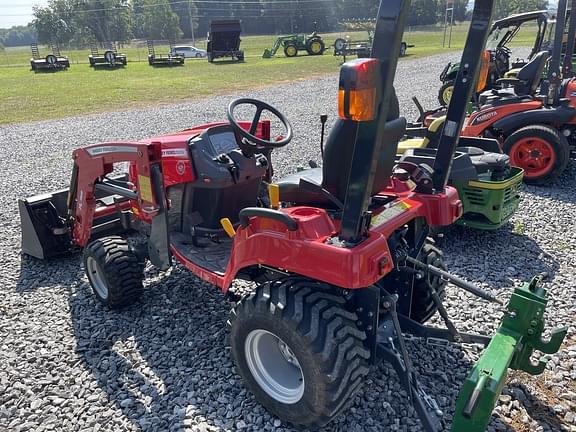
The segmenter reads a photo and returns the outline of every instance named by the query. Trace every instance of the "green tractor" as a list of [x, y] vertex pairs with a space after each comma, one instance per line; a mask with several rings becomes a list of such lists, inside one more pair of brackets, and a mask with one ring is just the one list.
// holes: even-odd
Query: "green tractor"
[[315, 31], [311, 35], [299, 34], [285, 35], [277, 38], [272, 48], [270, 49], [265, 49], [262, 58], [272, 58], [281, 47], [282, 47], [286, 57], [293, 57], [297, 56], [299, 51], [306, 51], [310, 55], [322, 55], [325, 50], [325, 44], [323, 41], [321, 36]]

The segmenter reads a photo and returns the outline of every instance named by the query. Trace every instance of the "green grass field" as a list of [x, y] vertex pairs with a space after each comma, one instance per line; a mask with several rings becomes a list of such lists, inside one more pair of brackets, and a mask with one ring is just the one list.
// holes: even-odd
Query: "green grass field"
[[[103, 68], [95, 70], [88, 66], [88, 51], [61, 51], [71, 59], [71, 69], [55, 73], [34, 73], [29, 70], [30, 51], [28, 47], [8, 48], [0, 54], [0, 125], [13, 123], [64, 117], [79, 114], [123, 109], [159, 103], [168, 103], [287, 82], [337, 72], [342, 58], [332, 56], [332, 48], [328, 49], [324, 56], [312, 57], [304, 55], [294, 58], [286, 58], [280, 50], [274, 59], [261, 59], [262, 51], [273, 44], [275, 36], [244, 36], [242, 44], [246, 57], [245, 63], [228, 63], [221, 60], [211, 64], [204, 59], [188, 59], [183, 67], [150, 67], [146, 60], [147, 53], [145, 45], [137, 47], [131, 46], [122, 51], [128, 55], [129, 64], [126, 68], [114, 70]], [[408, 49], [408, 60], [448, 51], [442, 48], [443, 31], [408, 31], [403, 39], [416, 47]], [[467, 26], [459, 25], [454, 28], [451, 49], [456, 50], [463, 48]], [[322, 35], [327, 45], [344, 34]], [[521, 35], [515, 41], [520, 44], [530, 44], [530, 37]], [[359, 39], [365, 38], [366, 34], [359, 33], [351, 35]], [[41, 47], [40, 54], [45, 56], [49, 52]], [[204, 47], [206, 43], [200, 42], [197, 46]]]

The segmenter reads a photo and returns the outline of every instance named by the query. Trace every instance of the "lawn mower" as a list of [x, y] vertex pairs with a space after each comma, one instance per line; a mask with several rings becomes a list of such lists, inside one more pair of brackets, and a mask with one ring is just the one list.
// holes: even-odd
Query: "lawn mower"
[[[540, 10], [512, 15], [494, 22], [488, 38], [487, 49], [489, 56], [489, 73], [484, 87], [478, 91], [500, 87], [498, 79], [515, 76], [524, 65], [543, 49], [548, 49], [551, 45], [551, 38], [555, 20], [547, 10]], [[533, 46], [527, 60], [519, 59], [511, 61], [510, 57], [512, 52], [508, 46], [522, 29], [536, 23], [536, 35]], [[447, 106], [453, 91], [453, 85], [461, 63], [448, 63], [441, 73], [440, 78], [442, 85], [439, 91], [438, 100], [442, 106]]]
[[[173, 42], [169, 41], [147, 40], [148, 57], [148, 62], [150, 66], [180, 66], [184, 65], [185, 59], [183, 55], [175, 53], [173, 47]], [[165, 54], [159, 54], [158, 55], [156, 45], [163, 45], [168, 44], [168, 52]]]
[[[228, 106], [228, 121], [203, 125], [169, 135], [136, 142], [99, 143], [75, 150], [70, 190], [20, 200], [24, 253], [43, 258], [83, 248], [84, 264], [90, 285], [99, 301], [113, 308], [134, 303], [142, 295], [143, 264], [146, 259], [160, 269], [168, 269], [175, 259], [202, 280], [212, 283], [237, 302], [230, 315], [230, 344], [236, 368], [259, 402], [285, 422], [312, 429], [326, 424], [349, 406], [372, 365], [382, 360], [391, 363], [427, 431], [445, 431], [442, 411], [419, 383], [403, 335], [487, 345], [486, 350], [470, 373], [460, 393], [452, 422], [452, 431], [485, 431], [510, 366], [536, 375], [545, 369], [545, 357], [535, 366], [529, 360], [535, 350], [557, 353], [567, 329], [552, 330], [550, 341], [542, 342], [546, 296], [538, 278], [514, 291], [499, 330], [493, 338], [458, 332], [442, 304], [447, 280], [469, 293], [502, 305], [501, 300], [446, 271], [441, 252], [428, 239], [430, 225], [447, 226], [460, 217], [463, 208], [455, 189], [446, 185], [473, 80], [478, 71], [480, 53], [489, 29], [493, 0], [476, 0], [463, 59], [444, 131], [433, 165], [394, 162], [398, 143], [407, 123], [388, 107], [393, 103], [392, 88], [409, 1], [381, 0], [371, 58], [354, 60], [341, 66], [338, 95], [339, 119], [329, 138], [324, 152], [322, 184], [309, 181], [303, 171], [291, 205], [282, 205], [283, 180], [273, 180], [272, 152], [290, 142], [293, 130], [289, 122], [276, 108], [255, 99], [237, 99]], [[255, 282], [257, 286], [247, 295], [238, 299], [228, 288], [237, 277]], [[269, 120], [261, 120], [264, 110], [277, 117], [286, 131], [274, 138]], [[141, 228], [147, 234], [145, 242], [129, 243], [121, 230]], [[241, 123], [235, 115], [243, 104], [255, 107], [254, 119]], [[448, 328], [423, 325], [437, 310]], [[129, 161], [128, 173], [114, 175], [114, 166]], [[347, 127], [356, 130], [353, 139], [341, 131]], [[261, 193], [261, 185], [268, 184], [268, 194]]]
[[293, 57], [297, 56], [299, 51], [306, 51], [310, 55], [322, 55], [325, 50], [325, 44], [320, 35], [318, 35], [316, 28], [310, 35], [298, 34], [287, 35], [278, 37], [274, 43], [271, 49], [266, 48], [263, 53], [262, 58], [272, 58], [282, 46], [286, 58], [287, 57]]
[[121, 67], [127, 65], [127, 59], [126, 54], [118, 53], [118, 51], [115, 43], [110, 41], [104, 42], [101, 45], [105, 52], [100, 53], [98, 43], [95, 42], [91, 44], [90, 48], [89, 63], [91, 67], [105, 66], [111, 68]]
[[[480, 93], [477, 99], [479, 108], [472, 112], [465, 122], [461, 135], [471, 137], [493, 138], [498, 140], [501, 150], [510, 156], [511, 165], [524, 169], [524, 179], [526, 183], [538, 185], [548, 184], [562, 174], [576, 148], [576, 82], [574, 78], [572, 58], [574, 50], [574, 38], [576, 31], [576, 16], [570, 14], [567, 33], [565, 32], [567, 11], [576, 6], [576, 2], [572, 1], [571, 8], [566, 8], [567, 0], [561, 0], [558, 4], [558, 23], [563, 23], [555, 26], [552, 55], [545, 51], [537, 53], [518, 73], [516, 77], [499, 80], [502, 84], [507, 84], [508, 88], [487, 90]], [[425, 139], [408, 140], [399, 146], [402, 150], [411, 147], [436, 147], [438, 143], [438, 131], [441, 131], [445, 110], [437, 109], [425, 113], [421, 108], [419, 123], [429, 129], [425, 131]], [[414, 130], [421, 135], [421, 128], [415, 127], [409, 134]], [[547, 68], [546, 78], [541, 80], [542, 75]]]
[[51, 43], [50, 46], [52, 53], [43, 58], [40, 56], [37, 42], [31, 44], [32, 57], [30, 61], [32, 71], [36, 72], [41, 71], [56, 71], [65, 70], [70, 67], [70, 63], [68, 57], [64, 56], [60, 53], [59, 45]]
[[241, 25], [240, 20], [214, 20], [210, 22], [210, 29], [207, 36], [207, 58], [210, 63], [219, 58], [230, 57], [236, 61], [244, 62], [244, 51], [240, 50], [240, 46], [241, 40], [240, 36], [241, 32]]

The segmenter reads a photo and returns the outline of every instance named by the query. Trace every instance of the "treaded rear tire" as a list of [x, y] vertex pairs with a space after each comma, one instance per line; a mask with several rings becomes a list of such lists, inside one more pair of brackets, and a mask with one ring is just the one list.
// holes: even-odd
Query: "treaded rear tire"
[[[125, 239], [118, 236], [111, 236], [95, 240], [84, 249], [84, 266], [92, 289], [97, 299], [107, 306], [114, 309], [124, 307], [136, 303], [143, 293], [143, 264]], [[107, 295], [95, 287], [95, 277], [89, 270], [94, 263], [88, 263], [91, 259], [99, 268], [102, 281], [105, 285]]]
[[[327, 424], [351, 403], [369, 370], [368, 362], [370, 353], [363, 343], [367, 335], [356, 326], [358, 315], [345, 309], [345, 298], [332, 292], [329, 285], [302, 278], [292, 277], [264, 283], [255, 292], [243, 298], [231, 312], [229, 323], [230, 330], [231, 352], [241, 376], [258, 401], [271, 412], [283, 420], [301, 427], [317, 428]], [[304, 383], [304, 391], [299, 400], [290, 404], [282, 403], [268, 394], [257, 382], [248, 366], [246, 341], [249, 334], [255, 330], [268, 330], [287, 344], [298, 360]]]

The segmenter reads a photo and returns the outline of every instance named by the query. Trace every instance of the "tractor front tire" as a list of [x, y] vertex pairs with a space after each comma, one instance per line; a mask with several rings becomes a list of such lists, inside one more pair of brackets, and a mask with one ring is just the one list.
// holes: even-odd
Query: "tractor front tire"
[[455, 84], [453, 80], [449, 80], [451, 81], [444, 82], [439, 91], [438, 96], [438, 101], [441, 105], [446, 107], [449, 103], [454, 89], [454, 84]]
[[[420, 279], [415, 279], [413, 288], [410, 318], [420, 323], [424, 323], [430, 319], [438, 309], [432, 297], [431, 288], [435, 291], [442, 301], [445, 296], [445, 290], [447, 282], [440, 277], [427, 273], [429, 274]], [[436, 247], [432, 241], [427, 241], [424, 245], [418, 257], [420, 261], [447, 271], [441, 250]]]
[[287, 43], [284, 48], [284, 53], [286, 57], [293, 57], [297, 56], [298, 52], [298, 50], [297, 46], [293, 43]]
[[503, 147], [504, 152], [510, 156], [510, 164], [524, 169], [524, 182], [533, 185], [543, 185], [549, 183], [561, 175], [567, 166], [570, 158], [570, 147], [565, 137], [554, 128], [546, 125], [531, 125], [519, 129], [506, 138]]
[[303, 428], [316, 428], [325, 425], [350, 405], [369, 371], [370, 352], [365, 345], [366, 333], [357, 327], [358, 315], [346, 309], [345, 300], [341, 295], [334, 293], [328, 285], [303, 278], [285, 278], [265, 283], [239, 302], [233, 310], [229, 321], [231, 349], [238, 371], [259, 402], [272, 413], [283, 420]]
[[84, 268], [93, 291], [97, 299], [107, 306], [113, 309], [124, 307], [133, 304], [141, 297], [143, 291], [144, 265], [125, 239], [116, 235], [95, 240], [88, 245], [84, 251]]

